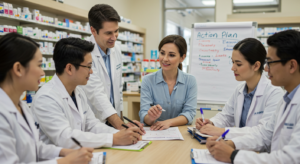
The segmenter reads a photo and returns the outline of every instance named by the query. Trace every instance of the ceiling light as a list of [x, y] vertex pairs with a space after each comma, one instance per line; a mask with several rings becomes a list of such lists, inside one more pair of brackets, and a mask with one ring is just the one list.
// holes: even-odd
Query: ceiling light
[[210, 1], [212, 0], [206, 0], [201, 2], [203, 3], [203, 4], [208, 6], [211, 5], [215, 5], [215, 0]]
[[274, 2], [274, 0], [233, 0], [234, 3], [261, 3], [270, 2]]

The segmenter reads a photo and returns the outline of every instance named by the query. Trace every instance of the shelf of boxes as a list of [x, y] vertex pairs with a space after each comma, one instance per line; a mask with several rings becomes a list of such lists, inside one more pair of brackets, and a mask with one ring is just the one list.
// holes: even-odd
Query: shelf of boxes
[[71, 29], [71, 28], [58, 25], [54, 24], [47, 23], [38, 21], [37, 20], [23, 19], [19, 17], [17, 17], [10, 15], [4, 14], [0, 14], [0, 18], [5, 19], [18, 21], [23, 23], [27, 23], [40, 25], [48, 27], [52, 27], [57, 29], [64, 30], [71, 32], [75, 32], [88, 35], [91, 35], [91, 32], [82, 30], [75, 29]]
[[289, 30], [298, 30], [299, 32], [300, 28], [300, 27], [266, 27], [262, 28], [257, 28], [257, 37], [266, 48], [268, 47], [267, 42], [267, 38], [275, 33], [282, 31]]

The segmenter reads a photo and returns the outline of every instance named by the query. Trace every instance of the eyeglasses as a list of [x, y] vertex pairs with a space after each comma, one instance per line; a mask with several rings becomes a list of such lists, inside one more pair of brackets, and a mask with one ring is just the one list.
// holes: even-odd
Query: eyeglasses
[[270, 68], [270, 63], [283, 62], [290, 60], [292, 59], [285, 59], [273, 61], [268, 61], [268, 59], [265, 59], [265, 65], [263, 65], [268, 67], [269, 70]]
[[90, 71], [92, 67], [90, 66], [86, 66], [78, 64], [74, 64], [73, 62], [73, 65], [78, 66], [84, 67], [89, 69], [89, 71]]

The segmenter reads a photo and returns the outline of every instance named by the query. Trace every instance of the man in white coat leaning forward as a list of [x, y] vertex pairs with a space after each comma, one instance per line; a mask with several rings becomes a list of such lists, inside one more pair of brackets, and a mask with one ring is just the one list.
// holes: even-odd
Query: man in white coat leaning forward
[[[124, 122], [122, 121], [123, 101], [123, 95], [122, 91], [123, 87], [122, 80], [122, 66], [121, 51], [119, 47], [115, 43], [118, 37], [119, 29], [118, 22], [120, 22], [120, 17], [114, 8], [108, 5], [104, 4], [97, 4], [91, 8], [88, 14], [89, 21], [92, 34], [90, 40], [91, 42], [95, 44], [94, 48], [92, 52], [93, 64], [92, 66], [94, 73], [91, 75], [87, 85], [83, 87], [88, 99], [90, 106], [98, 119], [102, 122], [107, 122], [105, 123], [110, 124], [117, 129], [123, 129], [122, 125]], [[134, 122], [140, 126], [142, 131], [144, 131], [143, 126], [140, 122], [134, 120]], [[127, 125], [131, 126], [134, 124], [129, 124]]]
[[[209, 138], [206, 145], [210, 152], [218, 161], [231, 162], [235, 164], [249, 163], [272, 164], [300, 164], [300, 82], [300, 32], [292, 30], [287, 30], [274, 34], [268, 38], [267, 43], [269, 45], [265, 68], [266, 71], [273, 85], [278, 86], [284, 86], [287, 92], [286, 93], [278, 104], [276, 110], [268, 121], [263, 126], [257, 127], [256, 131], [250, 129], [250, 133], [241, 137], [234, 138], [225, 142], [224, 140], [216, 141], [218, 136]], [[258, 154], [253, 151], [260, 151], [267, 146], [271, 146], [271, 152]]]
[[113, 145], [129, 145], [135, 143], [140, 140], [140, 134], [144, 133], [137, 127], [133, 127], [119, 131], [99, 121], [95, 116], [93, 112], [90, 108], [87, 101], [86, 95], [78, 85], [85, 85], [93, 71], [91, 68], [92, 62], [92, 57], [90, 52], [93, 50], [94, 46], [91, 42], [85, 41], [78, 38], [66, 38], [60, 40], [55, 46], [53, 58], [55, 63], [56, 73], [53, 78], [40, 89], [35, 96], [32, 107], [33, 109], [36, 121], [39, 123], [41, 131], [41, 139], [46, 143], [55, 145], [66, 148], [75, 148], [79, 146], [70, 139], [73, 137], [79, 141], [83, 146], [96, 148], [101, 147], [110, 147]]

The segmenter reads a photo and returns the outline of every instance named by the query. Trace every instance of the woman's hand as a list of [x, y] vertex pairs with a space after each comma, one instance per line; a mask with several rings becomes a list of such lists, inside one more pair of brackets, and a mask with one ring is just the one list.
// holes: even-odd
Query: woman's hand
[[163, 130], [168, 129], [171, 125], [171, 124], [170, 120], [166, 120], [164, 121], [159, 121], [153, 124], [150, 128], [150, 130], [155, 130], [153, 131], [158, 130]]
[[158, 104], [159, 105], [155, 105], [151, 107], [148, 111], [148, 116], [151, 122], [153, 122], [159, 118], [161, 116], [162, 112], [162, 107]]

